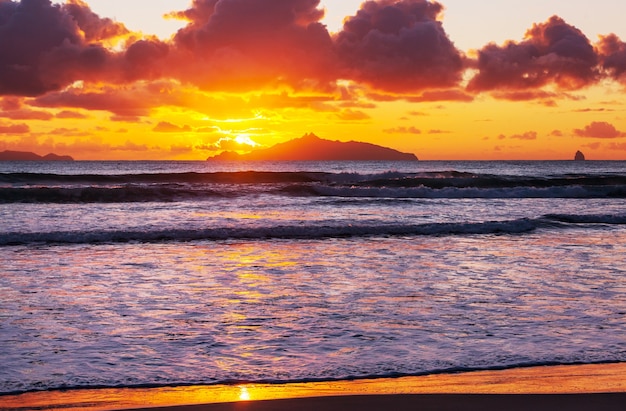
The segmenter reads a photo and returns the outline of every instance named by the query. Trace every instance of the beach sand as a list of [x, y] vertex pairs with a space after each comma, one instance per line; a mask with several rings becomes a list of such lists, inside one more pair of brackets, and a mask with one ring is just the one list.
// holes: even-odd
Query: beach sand
[[611, 364], [535, 367], [496, 371], [487, 371], [382, 379], [284, 384], [248, 384], [220, 386], [199, 386], [140, 389], [106, 389], [42, 392], [0, 397], [0, 410], [106, 410], [166, 408], [166, 411], [285, 410], [532, 410], [624, 410], [626, 402], [626, 363]]

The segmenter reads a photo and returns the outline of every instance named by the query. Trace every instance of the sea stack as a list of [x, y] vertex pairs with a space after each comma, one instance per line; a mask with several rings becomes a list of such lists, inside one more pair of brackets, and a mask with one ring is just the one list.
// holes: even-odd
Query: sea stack
[[585, 157], [583, 153], [581, 151], [577, 151], [574, 158], [575, 161], [585, 161]]

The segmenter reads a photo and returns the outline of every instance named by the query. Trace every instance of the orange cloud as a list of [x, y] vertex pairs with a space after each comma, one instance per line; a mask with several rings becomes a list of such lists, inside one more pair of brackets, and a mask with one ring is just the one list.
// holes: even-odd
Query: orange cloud
[[0, 134], [24, 134], [30, 132], [30, 127], [26, 124], [6, 124], [0, 123]]
[[[222, 1], [213, 0], [194, 0], [189, 10], [174, 14], [189, 21], [188, 25], [177, 33], [173, 41], [175, 58], [179, 63], [172, 70], [178, 77], [206, 89], [248, 90], [282, 83], [304, 86], [333, 80], [332, 41], [326, 27], [319, 22], [325, 13], [318, 8], [319, 0], [298, 0], [263, 2], [256, 0]], [[186, 61], [193, 61], [193, 64], [185, 64]]]
[[168, 133], [192, 132], [192, 129], [189, 125], [180, 126], [167, 122], [162, 121], [157, 124], [153, 129], [154, 132]]
[[626, 151], [626, 143], [612, 143], [609, 145], [610, 149], [615, 150]]
[[359, 121], [371, 119], [371, 116], [366, 113], [362, 111], [356, 110], [348, 109], [340, 112], [336, 114], [337, 118], [343, 121]]
[[48, 112], [44, 111], [33, 110], [25, 109], [18, 109], [20, 110], [0, 111], [0, 117], [8, 118], [14, 120], [40, 120], [47, 121], [53, 119], [54, 115]]
[[424, 91], [420, 96], [415, 96], [407, 97], [406, 100], [412, 102], [426, 102], [447, 101], [466, 102], [470, 102], [474, 100], [474, 96], [469, 94], [462, 90], [456, 89], [449, 89], [447, 90], [438, 90]]
[[513, 101], [522, 101], [539, 100], [545, 102], [551, 102], [557, 99], [565, 99], [574, 101], [584, 99], [584, 97], [577, 96], [570, 93], [562, 92], [552, 92], [539, 89], [528, 89], [526, 90], [516, 90], [494, 91], [491, 94], [494, 98], [499, 99]]
[[536, 140], [538, 135], [538, 133], [534, 131], [530, 131], [521, 134], [517, 134], [510, 136], [511, 139], [526, 140]]
[[[139, 89], [130, 90], [126, 89], [120, 90], [113, 87], [105, 87], [96, 91], [86, 91], [82, 89], [70, 89], [58, 92], [51, 92], [35, 99], [30, 103], [35, 106], [54, 108], [58, 107], [63, 108], [81, 108], [89, 110], [99, 110], [108, 111], [117, 115], [124, 116], [145, 116], [149, 115], [151, 107], [155, 104], [154, 100], [143, 100], [141, 91], [146, 91]], [[136, 91], [140, 93], [132, 93]]]
[[73, 111], [65, 110], [62, 111], [56, 114], [56, 117], [60, 119], [85, 119], [88, 117], [87, 116], [81, 113]]
[[599, 79], [598, 58], [588, 38], [577, 28], [568, 24], [558, 16], [554, 16], [544, 23], [536, 24], [526, 33], [525, 40], [519, 43], [510, 41], [501, 46], [492, 43], [479, 50], [476, 65], [479, 73], [469, 81], [468, 90], [475, 92], [497, 90], [530, 90], [552, 85], [561, 90], [575, 90], [594, 83]]
[[615, 126], [607, 122], [593, 122], [582, 129], [575, 129], [574, 132], [575, 135], [581, 137], [594, 138], [611, 139], [623, 137], [626, 137], [626, 132], [623, 132], [616, 129]]
[[384, 133], [391, 134], [421, 134], [422, 132], [421, 130], [413, 126], [409, 127], [399, 127], [387, 129], [383, 130]]

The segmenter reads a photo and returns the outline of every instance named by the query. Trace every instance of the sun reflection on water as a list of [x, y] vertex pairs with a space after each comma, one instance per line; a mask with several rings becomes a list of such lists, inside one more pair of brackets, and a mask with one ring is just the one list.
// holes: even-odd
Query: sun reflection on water
[[240, 386], [239, 389], [240, 389], [239, 400], [242, 401], [250, 401], [251, 399], [250, 394], [246, 386]]

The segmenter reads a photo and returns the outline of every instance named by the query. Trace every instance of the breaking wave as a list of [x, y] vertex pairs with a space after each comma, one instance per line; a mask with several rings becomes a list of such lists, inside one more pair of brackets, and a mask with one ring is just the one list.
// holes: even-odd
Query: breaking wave
[[239, 227], [221, 227], [201, 229], [135, 230], [122, 230], [62, 231], [27, 233], [12, 232], [0, 234], [0, 246], [39, 244], [89, 244], [139, 242], [151, 243], [156, 242], [214, 241], [240, 239], [308, 239], [313, 240], [327, 238], [381, 236], [427, 236], [521, 234], [540, 229], [566, 229], [584, 225], [596, 224], [605, 225], [626, 225], [626, 215], [564, 215], [554, 214], [535, 219], [526, 218], [502, 221], [437, 223], [408, 225], [394, 224], [330, 225], [303, 224], [274, 226]]
[[249, 171], [244, 172], [192, 173], [136, 174], [112, 175], [70, 175], [19, 173], [0, 174], [0, 203], [84, 203], [167, 202], [189, 200], [210, 200], [216, 198], [263, 194], [294, 197], [309, 196], [332, 197], [409, 198], [626, 198], [626, 176], [614, 175], [569, 175], [550, 177], [507, 176], [469, 173], [452, 171], [415, 173], [392, 172], [377, 174], [306, 172], [267, 172]]

